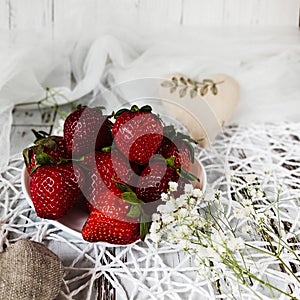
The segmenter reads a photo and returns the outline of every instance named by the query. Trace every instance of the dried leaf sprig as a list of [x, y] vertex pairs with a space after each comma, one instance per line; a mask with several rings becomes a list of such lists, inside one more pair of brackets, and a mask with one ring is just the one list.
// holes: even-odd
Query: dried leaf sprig
[[213, 95], [217, 95], [218, 91], [217, 85], [223, 83], [223, 81], [217, 82], [215, 82], [211, 79], [204, 79], [200, 82], [193, 80], [189, 78], [185, 78], [181, 76], [179, 77], [173, 76], [170, 80], [166, 80], [161, 83], [161, 86], [170, 89], [170, 93], [174, 93], [178, 88], [179, 90], [179, 94], [180, 98], [181, 98], [185, 97], [188, 92], [189, 92], [190, 97], [193, 98], [197, 96], [198, 93], [201, 97], [205, 95], [210, 91]]

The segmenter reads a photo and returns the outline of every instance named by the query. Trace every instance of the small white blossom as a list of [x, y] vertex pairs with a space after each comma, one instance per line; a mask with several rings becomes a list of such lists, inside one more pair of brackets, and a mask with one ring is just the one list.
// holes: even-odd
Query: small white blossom
[[153, 242], [157, 243], [160, 242], [162, 237], [161, 233], [150, 233], [150, 238], [151, 238]]
[[163, 214], [161, 218], [163, 223], [167, 225], [173, 222], [174, 220], [174, 218], [172, 214]]
[[159, 231], [161, 228], [161, 224], [158, 222], [152, 222], [149, 232], [150, 230], [150, 233], [155, 233], [159, 232]]
[[240, 250], [245, 248], [245, 245], [243, 239], [240, 237], [236, 238], [233, 237], [229, 238], [227, 242], [227, 246], [231, 251], [235, 251]]
[[176, 201], [176, 206], [180, 208], [181, 207], [185, 205], [186, 203], [187, 205], [187, 199], [186, 195], [182, 194], [184, 195], [180, 195], [175, 201]]
[[184, 190], [185, 194], [190, 195], [192, 195], [193, 191], [193, 187], [192, 184], [185, 184]]
[[234, 209], [233, 213], [236, 218], [238, 219], [242, 219], [246, 217], [246, 218], [250, 216], [253, 211], [252, 212], [252, 207], [248, 206], [242, 208], [238, 208]]
[[178, 185], [178, 183], [176, 182], [169, 182], [169, 190], [173, 192], [176, 191], [177, 191]]
[[196, 188], [195, 188], [192, 193], [192, 196], [198, 199], [199, 197], [200, 199], [203, 195], [202, 191], [200, 189]]
[[222, 257], [221, 256], [215, 249], [211, 247], [207, 247], [207, 256], [216, 262], [220, 262], [222, 261]]
[[169, 199], [169, 195], [166, 193], [162, 193], [161, 196], [161, 200], [163, 201], [167, 201]]
[[169, 200], [164, 204], [162, 204], [157, 207], [157, 211], [161, 213], [162, 214], [166, 214], [171, 213], [176, 209], [175, 200], [171, 199]]
[[243, 234], [247, 234], [251, 233], [251, 227], [252, 226], [246, 225], [241, 228], [243, 229], [241, 229]]
[[160, 214], [156, 213], [153, 213], [152, 216], [152, 221], [155, 222], [160, 220]]
[[189, 213], [189, 212], [186, 208], [182, 208], [178, 210], [177, 215], [179, 218], [183, 219], [187, 217]]

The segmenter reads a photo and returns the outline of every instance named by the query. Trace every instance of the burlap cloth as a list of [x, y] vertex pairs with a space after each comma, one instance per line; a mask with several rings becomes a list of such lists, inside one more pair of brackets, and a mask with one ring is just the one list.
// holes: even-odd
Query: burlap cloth
[[42, 244], [27, 240], [20, 240], [5, 250], [4, 252], [0, 253], [0, 300], [16, 300], [20, 299], [25, 300], [31, 300], [35, 299], [40, 300], [48, 300], [56, 298], [60, 290], [62, 280], [64, 271], [62, 264], [57, 256]]

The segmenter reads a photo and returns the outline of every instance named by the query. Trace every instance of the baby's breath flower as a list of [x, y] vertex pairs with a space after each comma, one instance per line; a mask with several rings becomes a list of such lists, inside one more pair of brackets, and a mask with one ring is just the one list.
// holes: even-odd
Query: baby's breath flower
[[157, 211], [161, 213], [161, 214], [165, 214], [172, 213], [176, 208], [176, 206], [175, 199], [170, 199], [164, 204], [162, 204], [157, 207]]
[[245, 248], [245, 245], [243, 239], [240, 237], [236, 238], [232, 237], [228, 239], [227, 244], [228, 249], [229, 249], [234, 252], [235, 251], [240, 250]]
[[185, 184], [184, 191], [184, 193], [188, 195], [192, 195], [193, 193], [193, 188], [192, 184]]
[[159, 233], [150, 233], [150, 238], [151, 238], [153, 242], [158, 243], [160, 242], [162, 237], [161, 233], [157, 232]]
[[154, 222], [156, 221], [152, 222], [151, 226], [149, 231], [151, 232], [149, 233], [157, 233], [161, 228], [161, 224], [158, 222]]
[[156, 213], [153, 213], [152, 216], [152, 221], [155, 222], [160, 220], [160, 214]]
[[161, 200], [163, 201], [167, 201], [169, 199], [169, 195], [166, 193], [162, 193], [161, 196]]
[[177, 216], [182, 219], [183, 219], [187, 217], [189, 213], [188, 209], [184, 208], [180, 208], [177, 213]]
[[238, 219], [242, 219], [246, 217], [249, 217], [250, 216], [252, 211], [251, 208], [252, 207], [247, 206], [246, 207], [240, 208], [238, 208], [234, 209], [233, 213], [236, 218]]
[[169, 189], [172, 193], [173, 192], [177, 191], [178, 185], [178, 183], [176, 182], [169, 182]]
[[173, 222], [174, 220], [174, 218], [172, 214], [163, 214], [161, 217], [163, 223], [167, 225]]
[[178, 208], [179, 206], [179, 208], [183, 206], [187, 203], [187, 196], [183, 194], [184, 195], [180, 195], [176, 200], [176, 204]]
[[202, 191], [200, 189], [196, 188], [195, 188], [192, 193], [192, 196], [198, 199], [202, 197], [203, 195]]
[[248, 225], [244, 225], [246, 226], [243, 226], [241, 230], [243, 234], [247, 234], [251, 233], [251, 227]]
[[222, 258], [218, 251], [212, 247], [207, 247], [207, 257], [208, 257], [214, 261], [215, 262], [222, 262], [223, 259]]

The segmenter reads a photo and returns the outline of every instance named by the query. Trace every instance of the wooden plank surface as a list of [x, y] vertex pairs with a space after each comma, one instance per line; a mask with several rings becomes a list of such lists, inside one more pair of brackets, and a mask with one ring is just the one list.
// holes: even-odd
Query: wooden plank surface
[[133, 29], [142, 29], [155, 31], [164, 29], [176, 25], [235, 26], [239, 25], [246, 26], [299, 26], [299, 16], [300, 0], [254, 0], [250, 1], [244, 0], [166, 0], [162, 1], [156, 0], [62, 0], [0, 0], [0, 28], [40, 32], [55, 36], [63, 37], [81, 34], [88, 26], [90, 30], [109, 30], [109, 28], [120, 28], [127, 27]]

